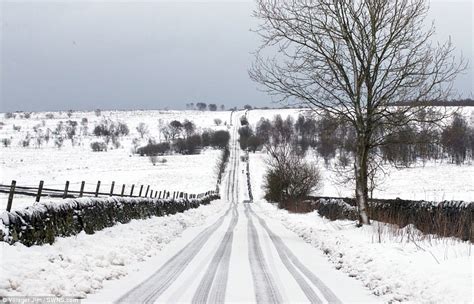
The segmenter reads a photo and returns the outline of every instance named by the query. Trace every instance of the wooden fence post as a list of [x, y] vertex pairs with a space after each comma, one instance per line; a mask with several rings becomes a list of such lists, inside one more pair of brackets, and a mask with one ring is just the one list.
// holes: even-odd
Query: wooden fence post
[[6, 210], [9, 212], [11, 210], [13, 199], [14, 194], [16, 186], [16, 181], [14, 180], [12, 180], [11, 186], [8, 199], [7, 208]]
[[133, 195], [134, 188], [134, 184], [133, 183], [131, 189], [130, 193], [130, 197], [134, 196]]
[[150, 193], [150, 198], [154, 197], [153, 196], [153, 190], [151, 190]]
[[142, 184], [139, 191], [139, 195], [137, 196], [141, 197], [143, 188], [143, 186]]
[[161, 198], [162, 191], [159, 191], [158, 199], [162, 199]]
[[65, 186], [63, 197], [64, 200], [67, 196], [68, 195], [69, 181], [66, 181]]
[[121, 194], [122, 198], [124, 195], [124, 193], [126, 185], [124, 184], [123, 183]]
[[41, 202], [40, 201], [41, 196], [44, 183], [44, 182], [42, 179], [39, 184], [38, 190], [36, 198], [35, 202], [36, 201], [37, 202]]
[[83, 197], [83, 194], [85, 185], [85, 181], [82, 181], [81, 184], [80, 190], [79, 197]]
[[158, 192], [159, 191], [155, 191], [155, 195], [154, 198], [157, 198]]
[[113, 196], [113, 192], [115, 184], [115, 183], [116, 182], [112, 181], [110, 192], [110, 196]]
[[148, 185], [146, 189], [145, 196], [146, 198], [148, 196], [148, 192], [149, 192], [150, 185]]
[[100, 186], [101, 182], [99, 181], [98, 181], [95, 194], [95, 197], [98, 197]]

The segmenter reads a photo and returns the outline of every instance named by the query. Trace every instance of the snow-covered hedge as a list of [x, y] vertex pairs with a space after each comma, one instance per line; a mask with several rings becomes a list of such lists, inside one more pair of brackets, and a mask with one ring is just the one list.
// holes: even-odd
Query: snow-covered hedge
[[0, 214], [0, 240], [10, 243], [20, 242], [27, 246], [49, 243], [53, 243], [56, 236], [69, 236], [77, 234], [82, 231], [91, 234], [97, 231], [114, 225], [118, 223], [126, 223], [133, 219], [142, 219], [154, 216], [160, 216], [182, 212], [186, 210], [208, 204], [213, 200], [218, 199], [220, 195], [212, 193], [197, 199], [160, 199], [119, 197], [101, 198], [88, 198], [68, 199], [60, 203], [47, 202], [28, 207], [24, 209], [10, 212], [5, 211]]
[[[404, 200], [398, 199], [390, 200], [374, 199], [369, 202], [369, 214], [370, 218], [381, 222], [395, 224], [402, 228], [410, 224], [412, 224], [421, 231], [428, 234], [437, 234], [441, 236], [451, 236], [474, 242], [473, 228], [474, 212], [474, 202], [450, 201], [437, 202]], [[317, 209], [320, 215], [332, 220], [341, 219], [349, 219], [354, 220], [358, 218], [355, 200], [350, 198], [341, 198], [311, 197], [310, 199], [302, 203], [298, 206], [292, 204], [292, 208], [285, 208], [291, 211], [304, 212], [310, 212]]]

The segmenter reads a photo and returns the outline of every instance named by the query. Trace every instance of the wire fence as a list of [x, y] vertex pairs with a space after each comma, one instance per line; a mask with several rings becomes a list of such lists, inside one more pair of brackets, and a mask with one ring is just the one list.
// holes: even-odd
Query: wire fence
[[[209, 194], [213, 194], [217, 191], [210, 191], [198, 194], [189, 194], [185, 192], [176, 191], [160, 190], [151, 189], [151, 185], [136, 185], [116, 184], [115, 181], [107, 185], [102, 185], [100, 180], [96, 183], [87, 183], [83, 181], [79, 183], [71, 183], [67, 180], [61, 189], [53, 188], [59, 184], [45, 186], [44, 181], [40, 181], [38, 187], [30, 186], [18, 186], [14, 179], [10, 185], [6, 185], [0, 184], [0, 193], [8, 193], [7, 211], [11, 211], [12, 206], [15, 195], [34, 196], [36, 202], [40, 202], [42, 197], [67, 198], [90, 197], [109, 197], [114, 196], [140, 198], [173, 199], [181, 198], [190, 199], [199, 198]], [[85, 185], [95, 186], [95, 191], [85, 191]], [[80, 184], [79, 190], [73, 190], [69, 187], [75, 184]]]

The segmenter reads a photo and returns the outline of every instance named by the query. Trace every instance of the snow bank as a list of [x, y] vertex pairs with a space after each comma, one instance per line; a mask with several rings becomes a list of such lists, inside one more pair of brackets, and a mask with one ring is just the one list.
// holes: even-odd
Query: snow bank
[[59, 236], [52, 245], [33, 246], [27, 247], [20, 243], [10, 244], [0, 241], [0, 297], [27, 296], [55, 296], [62, 297], [67, 296], [83, 298], [92, 293], [102, 288], [107, 281], [114, 280], [136, 272], [142, 262], [151, 260], [167, 247], [170, 242], [180, 237], [186, 229], [203, 225], [221, 214], [230, 206], [217, 199], [208, 205], [172, 215], [168, 215], [140, 220], [132, 220], [125, 225], [119, 223], [112, 227], [106, 228], [91, 235], [87, 234], [83, 231], [74, 236], [64, 238]]
[[18, 241], [28, 246], [48, 243], [52, 244], [57, 236], [66, 236], [75, 235], [83, 231], [88, 234], [92, 234], [107, 227], [111, 227], [117, 223], [126, 223], [134, 219], [140, 219], [178, 213], [193, 208], [208, 204], [220, 196], [216, 193], [211, 191], [202, 197], [194, 199], [159, 199], [122, 197], [69, 199], [62, 202], [50, 202], [37, 204], [23, 209], [10, 212], [5, 211], [0, 214], [0, 239], [11, 244]]
[[380, 296], [388, 302], [403, 302], [407, 301], [429, 303], [472, 303], [472, 245], [468, 242], [463, 242], [445, 238], [425, 240], [412, 240], [392, 238], [378, 235], [379, 223], [374, 222], [372, 226], [357, 228], [354, 221], [331, 221], [321, 218], [316, 211], [308, 214], [292, 214], [261, 201], [255, 204], [266, 216], [280, 220], [284, 226], [315, 247], [321, 249], [336, 268], [359, 280], [375, 294]]

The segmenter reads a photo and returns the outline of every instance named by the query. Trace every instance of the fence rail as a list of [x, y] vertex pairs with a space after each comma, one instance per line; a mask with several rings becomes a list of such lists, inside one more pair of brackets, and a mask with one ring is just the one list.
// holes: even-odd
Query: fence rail
[[[115, 188], [115, 182], [114, 180], [110, 186], [110, 190], [106, 192], [101, 191], [101, 181], [98, 181], [96, 185], [95, 191], [86, 191], [84, 190], [86, 183], [82, 181], [79, 190], [71, 190], [69, 181], [65, 182], [64, 188], [60, 189], [48, 188], [44, 188], [44, 181], [40, 181], [38, 187], [24, 186], [17, 186], [16, 181], [13, 179], [11, 185], [6, 185], [0, 184], [0, 193], [9, 193], [6, 211], [10, 211], [13, 203], [14, 195], [32, 196], [36, 198], [35, 201], [40, 202], [41, 197], [70, 198], [74, 198], [87, 196], [92, 197], [103, 197], [118, 196], [123, 197], [146, 198], [169, 199], [174, 199], [181, 198], [190, 199], [197, 198], [214, 193], [214, 191], [210, 191], [198, 194], [189, 194], [185, 192], [162, 190], [155, 190], [150, 188], [150, 185], [140, 185], [138, 192], [138, 194], [134, 194], [135, 184], [130, 185], [122, 184], [119, 194], [117, 191], [120, 187]], [[125, 192], [126, 189], [130, 189], [128, 193]]]

